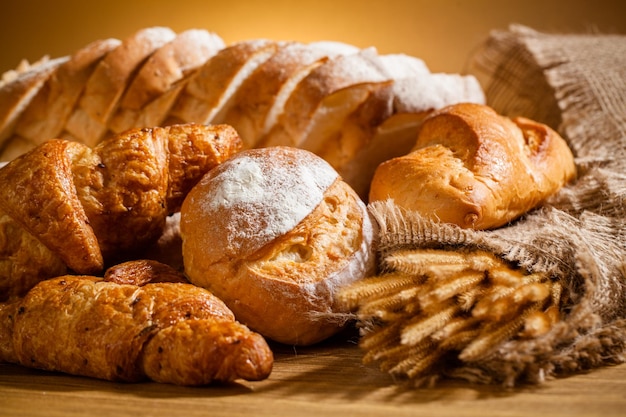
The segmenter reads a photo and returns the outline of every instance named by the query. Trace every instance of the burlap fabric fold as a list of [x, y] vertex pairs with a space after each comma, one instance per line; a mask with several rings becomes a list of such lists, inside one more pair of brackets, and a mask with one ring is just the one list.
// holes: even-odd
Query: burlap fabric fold
[[557, 34], [543, 33], [514, 24], [508, 30], [494, 31], [473, 56], [471, 70], [484, 84], [488, 104], [504, 115], [522, 115], [550, 125], [564, 136], [576, 156], [578, 179], [549, 200], [545, 205], [506, 227], [491, 231], [472, 231], [426, 221], [413, 213], [408, 213], [388, 202], [371, 203], [369, 208], [380, 226], [380, 254], [385, 272], [393, 272], [393, 266], [384, 262], [390, 255], [406, 250], [432, 247], [449, 250], [480, 250], [489, 252], [530, 274], [537, 272], [560, 285], [563, 295], [558, 300], [559, 318], [547, 331], [534, 337], [519, 338], [512, 334], [502, 339], [484, 356], [465, 361], [458, 357], [444, 356], [427, 369], [430, 375], [457, 377], [477, 382], [515, 384], [525, 381], [536, 382], [601, 366], [624, 362], [626, 350], [626, 36], [595, 34]]

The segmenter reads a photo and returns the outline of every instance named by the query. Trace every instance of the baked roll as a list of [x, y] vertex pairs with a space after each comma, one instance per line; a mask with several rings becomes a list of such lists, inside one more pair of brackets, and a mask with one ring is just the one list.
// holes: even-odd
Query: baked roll
[[475, 229], [489, 229], [502, 226], [541, 204], [548, 197], [574, 178], [576, 174], [574, 158], [565, 140], [549, 126], [522, 117], [508, 118], [498, 114], [486, 105], [463, 103], [445, 107], [429, 115], [421, 125], [415, 146], [409, 154], [389, 160], [379, 165], [371, 183], [369, 201], [392, 199], [398, 206], [418, 212], [431, 219]]
[[335, 296], [340, 288], [373, 272], [375, 261], [373, 252], [374, 229], [364, 203], [327, 162], [308, 151], [287, 147], [269, 147], [241, 152], [203, 177], [186, 198], [181, 209], [181, 231], [183, 256], [187, 277], [196, 285], [207, 288], [227, 304], [239, 321], [268, 338], [285, 344], [306, 345], [318, 342], [338, 332], [345, 323]]

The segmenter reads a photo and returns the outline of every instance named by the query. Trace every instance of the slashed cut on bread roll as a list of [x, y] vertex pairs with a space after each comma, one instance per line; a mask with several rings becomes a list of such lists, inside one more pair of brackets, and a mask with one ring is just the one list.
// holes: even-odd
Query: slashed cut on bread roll
[[373, 226], [363, 202], [328, 163], [308, 151], [287, 147], [269, 147], [243, 151], [210, 172], [196, 185], [184, 201], [181, 211], [181, 232], [185, 272], [192, 283], [210, 289], [231, 308], [239, 321], [272, 340], [287, 344], [306, 345], [318, 342], [338, 332], [344, 323], [336, 318], [342, 312], [334, 297], [340, 288], [374, 271]]
[[488, 229], [502, 226], [541, 204], [547, 198], [575, 177], [576, 170], [572, 153], [564, 139], [548, 126], [522, 117], [510, 118], [497, 114], [493, 109], [485, 105], [464, 103], [445, 107], [429, 115], [421, 125], [415, 146], [409, 154], [386, 161], [377, 168], [371, 185], [369, 201], [393, 199], [397, 205], [421, 213], [426, 217], [443, 222], [455, 224], [465, 228]]

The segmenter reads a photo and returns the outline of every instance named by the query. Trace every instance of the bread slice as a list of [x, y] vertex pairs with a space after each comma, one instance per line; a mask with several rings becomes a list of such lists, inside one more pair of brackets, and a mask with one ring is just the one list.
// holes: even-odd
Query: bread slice
[[255, 144], [262, 145], [262, 139], [267, 136], [269, 132], [278, 122], [278, 118], [283, 111], [285, 104], [299, 83], [311, 73], [314, 69], [323, 64], [329, 59], [341, 55], [349, 55], [358, 53], [361, 50], [356, 47], [345, 43], [329, 41], [321, 41], [307, 44], [307, 48], [311, 50], [316, 50], [322, 53], [324, 58], [314, 62], [308, 66], [304, 66], [291, 74], [290, 78], [283, 83], [266, 115], [262, 130], [259, 133], [259, 137]]
[[331, 56], [344, 55], [349, 55], [358, 53], [362, 50], [360, 48], [354, 45], [338, 41], [330, 41], [327, 40], [323, 41], [316, 41], [308, 43], [308, 47], [316, 49], [320, 49], [324, 51]]
[[119, 40], [110, 38], [93, 42], [76, 52], [50, 76], [22, 114], [15, 128], [16, 133], [36, 145], [46, 140], [58, 137], [64, 128], [65, 124], [95, 67], [107, 54], [121, 44]]
[[177, 96], [183, 87], [183, 80], [192, 74], [209, 59], [225, 46], [224, 41], [216, 34], [200, 29], [190, 29], [179, 34], [171, 41], [152, 54], [141, 68], [124, 94], [116, 113], [109, 122], [109, 128], [117, 133], [136, 127], [144, 127], [160, 125], [167, 115]]
[[406, 78], [396, 80], [394, 90], [394, 113], [402, 113], [419, 112], [441, 108], [451, 104], [462, 102], [468, 102], [484, 104], [485, 100], [484, 93], [476, 78], [459, 74], [434, 73], [423, 76]]
[[371, 62], [367, 55], [368, 51], [361, 51], [357, 54], [339, 55], [330, 59], [322, 65], [314, 69], [296, 86], [286, 102], [276, 122], [259, 142], [260, 146], [289, 146], [313, 149], [321, 141], [343, 124], [343, 120], [357, 109], [376, 89], [385, 88], [389, 81]]
[[204, 64], [194, 76], [190, 78], [170, 112], [165, 124], [184, 123], [198, 123], [205, 124], [212, 123], [219, 112], [223, 110], [242, 83], [260, 65], [272, 56], [279, 46], [277, 42], [261, 39], [257, 40], [244, 41], [233, 44], [221, 50]]
[[321, 47], [313, 47], [306, 44], [295, 42], [289, 42], [280, 46], [275, 53], [244, 80], [232, 98], [232, 105], [217, 115], [213, 122], [229, 124], [234, 127], [243, 139], [247, 148], [254, 147], [263, 132], [266, 120], [276, 101], [284, 101], [292, 91], [285, 86], [293, 85], [292, 80], [301, 78], [315, 67], [322, 64], [328, 57], [330, 51]]
[[140, 110], [135, 110], [125, 109], [122, 113], [117, 113], [115, 118], [109, 124], [110, 130], [115, 133], [121, 133], [132, 128], [137, 128], [160, 126], [167, 126], [165, 120], [168, 116], [169, 112], [184, 88], [185, 83], [176, 83], [168, 90], [147, 104]]
[[158, 49], [175, 38], [176, 34], [171, 29], [163, 27], [150, 27], [138, 31], [126, 39], [100, 62], [89, 79], [83, 93], [66, 126], [67, 131], [78, 140], [91, 147], [100, 141], [107, 133], [109, 120], [115, 111], [124, 92], [138, 70], [148, 57]]
[[15, 69], [4, 74], [0, 86], [0, 147], [4, 146], [7, 140], [12, 134], [19, 118], [37, 93], [42, 87], [48, 78], [58, 67], [69, 59], [69, 57], [63, 57], [52, 59], [45, 57], [31, 65], [28, 62], [24, 61]]
[[[385, 119], [381, 124], [375, 127], [370, 137], [363, 141], [360, 148], [355, 150], [351, 158], [335, 163], [338, 165], [337, 170], [345, 181], [350, 184], [363, 200], [367, 201], [371, 180], [378, 165], [387, 160], [407, 152], [414, 144], [417, 136], [417, 132], [420, 124], [429, 112], [415, 112], [413, 113], [400, 113], [394, 114]], [[334, 149], [330, 148], [328, 153], [332, 153]]]

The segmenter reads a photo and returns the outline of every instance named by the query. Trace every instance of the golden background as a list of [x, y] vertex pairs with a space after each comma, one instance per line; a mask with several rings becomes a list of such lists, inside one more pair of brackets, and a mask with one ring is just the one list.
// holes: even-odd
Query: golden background
[[309, 1], [255, 0], [166, 0], [139, 1], [123, 0], [98, 1], [80, 0], [4, 0], [0, 19], [0, 38], [2, 45], [0, 56], [0, 73], [13, 68], [23, 59], [33, 61], [45, 55], [56, 57], [66, 55], [94, 40], [109, 37], [124, 38], [140, 28], [159, 25], [168, 26], [178, 32], [190, 28], [204, 28], [218, 34], [227, 42], [256, 38], [303, 41], [332, 40], [347, 42], [361, 47], [374, 46], [382, 53], [406, 53], [422, 58], [434, 72], [462, 72], [473, 49], [482, 42], [492, 29], [506, 29], [510, 23], [524, 24], [538, 30], [556, 32], [593, 32], [626, 34], [626, 0], [389, 0], [385, 1], [327, 0]]

